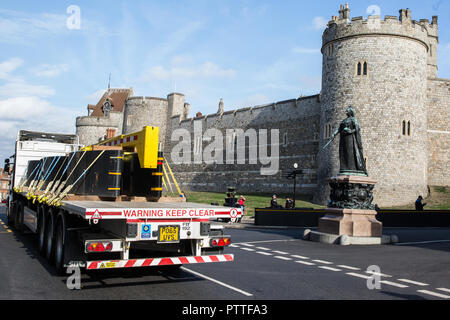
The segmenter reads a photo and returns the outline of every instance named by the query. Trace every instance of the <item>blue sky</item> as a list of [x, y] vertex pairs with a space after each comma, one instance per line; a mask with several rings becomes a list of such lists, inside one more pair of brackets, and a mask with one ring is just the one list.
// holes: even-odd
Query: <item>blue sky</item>
[[[66, 132], [75, 132], [75, 115], [85, 115], [87, 103], [95, 103], [106, 88], [110, 71], [112, 87], [133, 87], [135, 95], [163, 97], [174, 91], [184, 93], [191, 106], [191, 115], [200, 110], [204, 114], [216, 112], [219, 99], [223, 98], [226, 110], [294, 98], [320, 92], [321, 83], [321, 38], [325, 23], [338, 12], [341, 1], [272, 1], [254, 0], [128, 1], [39, 1], [3, 0], [0, 5], [0, 127], [2, 138], [0, 142], [0, 160], [13, 153], [15, 137], [19, 129]], [[369, 15], [368, 6], [375, 5], [379, 7], [381, 16], [397, 15], [400, 8], [410, 8], [414, 20], [439, 15], [440, 43], [438, 49], [439, 77], [450, 78], [450, 0], [412, 1], [349, 1], [352, 17]], [[80, 8], [80, 29], [68, 29], [67, 20], [73, 14], [66, 9], [73, 4]]]

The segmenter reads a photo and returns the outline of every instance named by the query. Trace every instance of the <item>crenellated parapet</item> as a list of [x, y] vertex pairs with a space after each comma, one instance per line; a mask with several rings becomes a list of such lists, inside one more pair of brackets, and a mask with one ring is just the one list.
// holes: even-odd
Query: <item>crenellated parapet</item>
[[406, 38], [420, 42], [425, 46], [428, 52], [430, 49], [430, 37], [438, 38], [437, 17], [433, 16], [431, 23], [428, 19], [422, 19], [418, 21], [411, 19], [411, 11], [408, 9], [403, 9], [399, 11], [399, 17], [386, 15], [382, 20], [380, 16], [373, 15], [364, 20], [362, 16], [350, 18], [348, 5], [345, 8], [341, 5], [340, 16], [333, 16], [323, 34], [322, 39], [322, 52], [328, 44], [339, 41], [343, 41], [350, 38], [364, 36], [389, 36]]

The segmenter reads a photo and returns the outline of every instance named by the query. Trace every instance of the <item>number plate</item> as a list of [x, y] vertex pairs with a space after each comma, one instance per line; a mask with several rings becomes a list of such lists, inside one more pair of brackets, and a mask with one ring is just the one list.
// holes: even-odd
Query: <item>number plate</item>
[[176, 243], [180, 241], [180, 227], [177, 225], [166, 225], [164, 226], [159, 226], [159, 229], [158, 242], [171, 243]]

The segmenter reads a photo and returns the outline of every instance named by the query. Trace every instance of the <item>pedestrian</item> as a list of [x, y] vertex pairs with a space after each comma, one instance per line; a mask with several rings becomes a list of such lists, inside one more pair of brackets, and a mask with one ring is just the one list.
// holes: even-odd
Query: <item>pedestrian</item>
[[286, 196], [286, 200], [285, 207], [286, 209], [290, 209], [294, 208], [294, 201], [288, 196], [287, 198]]
[[246, 199], [245, 197], [241, 195], [239, 198], [238, 202], [239, 206], [241, 209], [242, 215], [238, 222], [242, 220], [242, 216], [244, 215], [245, 209], [245, 203]]
[[272, 196], [271, 203], [271, 208], [282, 208], [282, 206], [277, 203], [277, 196], [275, 194]]
[[415, 202], [415, 207], [417, 211], [423, 211], [423, 209], [426, 204], [427, 203], [422, 203], [423, 198], [420, 194], [419, 196]]

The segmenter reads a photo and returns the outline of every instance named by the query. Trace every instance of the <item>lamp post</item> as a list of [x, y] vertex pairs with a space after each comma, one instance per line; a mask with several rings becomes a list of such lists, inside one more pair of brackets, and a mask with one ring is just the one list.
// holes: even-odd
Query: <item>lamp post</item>
[[298, 164], [296, 163], [294, 163], [293, 168], [294, 166], [294, 170], [291, 171], [286, 174], [286, 178], [295, 180], [294, 181], [293, 196], [293, 205], [295, 209], [296, 188], [296, 175], [302, 173], [302, 170], [300, 169], [298, 169]]

